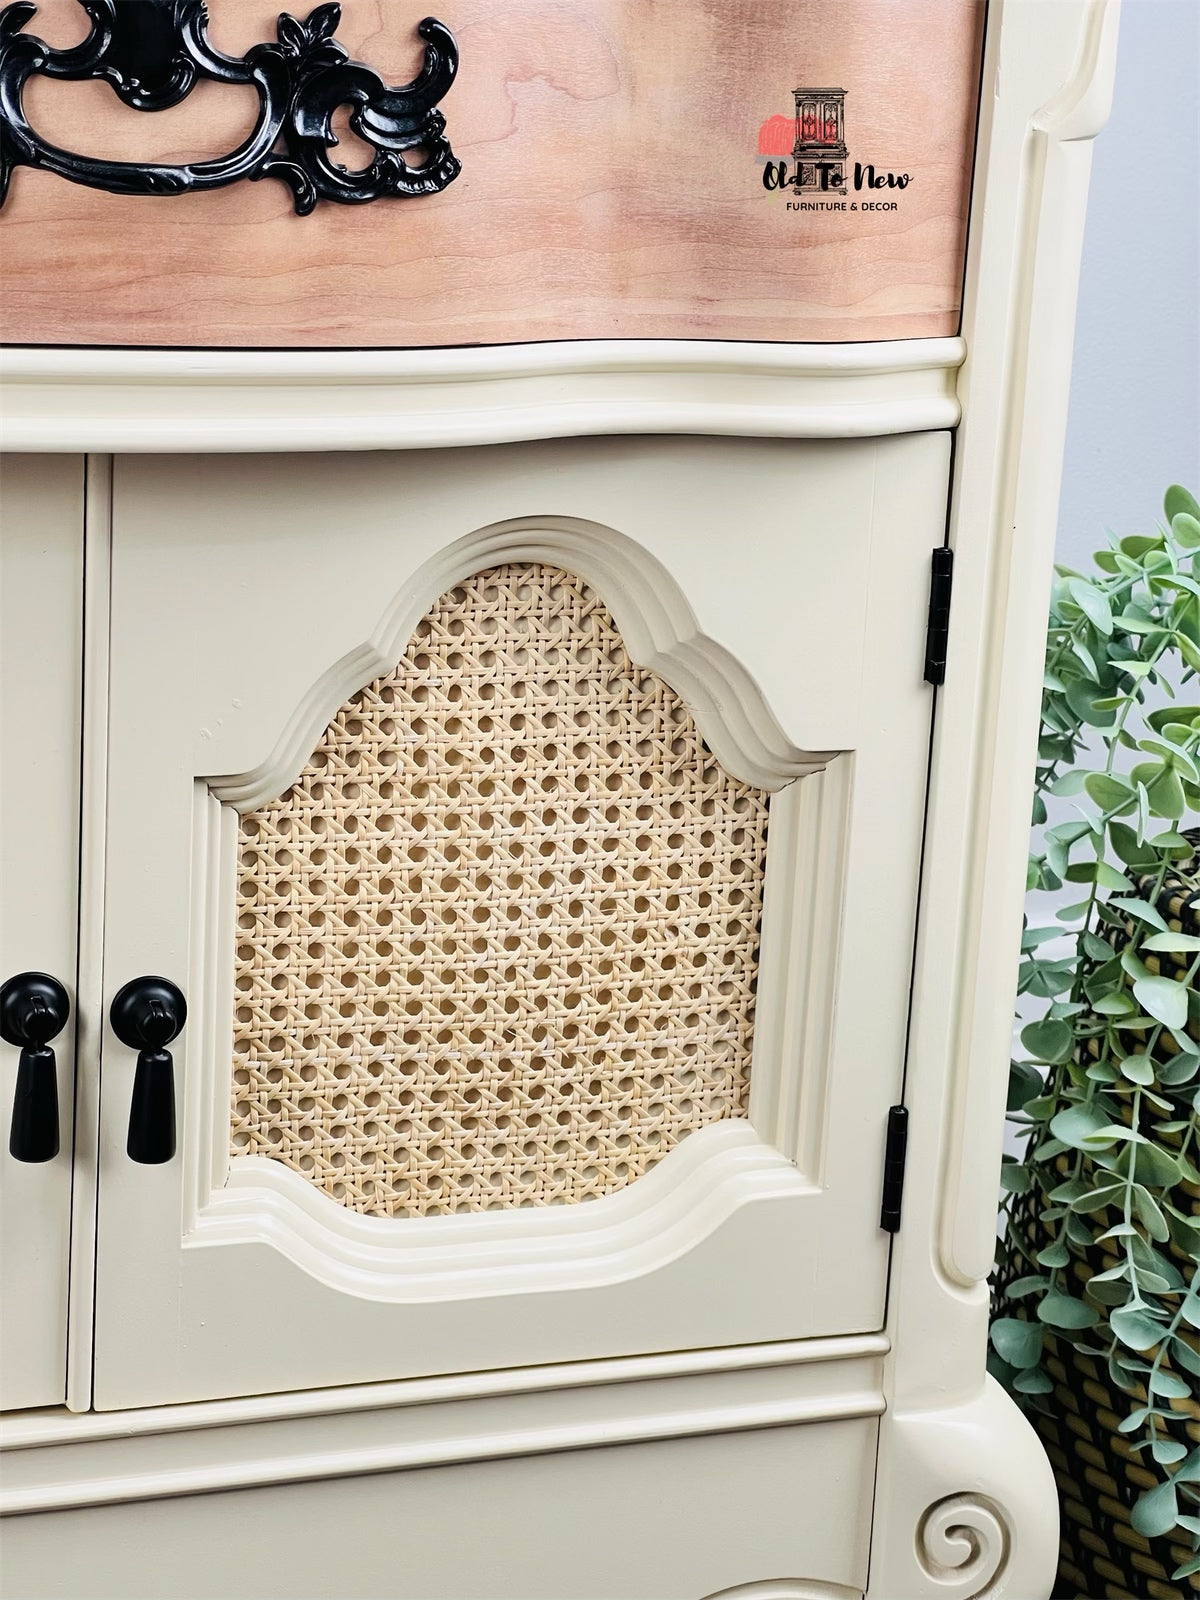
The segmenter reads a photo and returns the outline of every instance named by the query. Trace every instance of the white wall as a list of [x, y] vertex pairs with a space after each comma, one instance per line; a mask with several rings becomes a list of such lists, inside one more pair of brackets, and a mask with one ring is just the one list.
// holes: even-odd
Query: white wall
[[1181, 482], [1200, 495], [1200, 0], [1123, 0], [1113, 112], [1096, 142], [1082, 267], [1058, 538], [1058, 561], [1082, 569], [1109, 527], [1119, 535], [1145, 530], [1161, 516], [1161, 493], [1170, 482]]

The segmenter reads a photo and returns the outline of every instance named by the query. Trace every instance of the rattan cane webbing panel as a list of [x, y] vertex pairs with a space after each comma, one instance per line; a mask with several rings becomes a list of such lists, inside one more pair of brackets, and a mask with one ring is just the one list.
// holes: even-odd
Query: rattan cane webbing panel
[[421, 622], [400, 665], [343, 704], [293, 788], [241, 819], [235, 1006], [233, 1151], [283, 1160], [341, 1203], [363, 1213], [408, 1216], [582, 1201], [630, 1184], [690, 1131], [747, 1109], [768, 796], [730, 777], [716, 762], [679, 697], [658, 677], [633, 665], [602, 601], [574, 575], [540, 563], [482, 571], [447, 592]]

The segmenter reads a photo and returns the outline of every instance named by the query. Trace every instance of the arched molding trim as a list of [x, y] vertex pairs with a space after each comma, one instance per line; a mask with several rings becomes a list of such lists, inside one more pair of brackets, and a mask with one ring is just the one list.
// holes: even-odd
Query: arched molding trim
[[346, 698], [397, 664], [425, 612], [455, 583], [489, 566], [522, 560], [561, 565], [588, 582], [610, 610], [632, 660], [662, 677], [682, 698], [721, 765], [736, 778], [770, 791], [826, 766], [834, 752], [803, 752], [787, 738], [750, 673], [726, 648], [702, 632], [693, 611], [671, 574], [637, 542], [612, 527], [569, 516], [512, 519], [481, 528], [446, 546], [414, 572], [368, 639], [331, 666], [302, 697], [268, 759], [246, 773], [206, 777], [211, 792], [223, 803], [243, 813], [277, 797], [295, 781], [325, 728]]
[[193, 1221], [188, 1246], [259, 1241], [274, 1247], [310, 1275], [337, 1291], [376, 1301], [414, 1303], [439, 1300], [594, 1288], [646, 1277], [705, 1245], [745, 1206], [803, 1197], [813, 1192], [793, 1164], [760, 1138], [745, 1119], [728, 1119], [695, 1131], [632, 1185], [584, 1204], [444, 1215], [405, 1221], [350, 1212], [283, 1164], [258, 1156], [230, 1160], [228, 1184], [214, 1192]]

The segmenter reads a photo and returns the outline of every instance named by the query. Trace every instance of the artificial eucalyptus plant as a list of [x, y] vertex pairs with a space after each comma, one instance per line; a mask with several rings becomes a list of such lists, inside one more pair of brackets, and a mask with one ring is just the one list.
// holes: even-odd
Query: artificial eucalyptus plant
[[1028, 1408], [1044, 1407], [1055, 1386], [1044, 1356], [1063, 1341], [1098, 1361], [1124, 1410], [1118, 1430], [1147, 1472], [1131, 1525], [1148, 1539], [1168, 1540], [1186, 1556], [1171, 1575], [1178, 1581], [1200, 1571], [1200, 1448], [1194, 1447], [1200, 1375], [1200, 1086], [1200, 832], [1200, 703], [1200, 584], [1200, 505], [1178, 485], [1165, 496], [1166, 525], [1152, 533], [1122, 538], [1095, 555], [1095, 575], [1057, 569], [1049, 622], [1028, 884], [1034, 906], [1044, 898], [1048, 914], [1026, 920], [1020, 976], [1023, 1014], [1038, 1013], [1020, 1032], [1027, 1058], [1012, 1063], [1009, 1108], [1024, 1151], [1005, 1158], [1002, 1234], [992, 1337], [997, 1373]]

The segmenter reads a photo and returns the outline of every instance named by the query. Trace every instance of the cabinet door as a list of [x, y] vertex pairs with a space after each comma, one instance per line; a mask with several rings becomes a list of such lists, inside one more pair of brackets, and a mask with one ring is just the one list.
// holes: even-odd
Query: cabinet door
[[26, 973], [45, 973], [65, 987], [71, 1014], [53, 1040], [59, 1125], [59, 1152], [50, 1159], [20, 1160], [9, 1146], [20, 1049], [1, 1043], [0, 1157], [0, 1410], [61, 1404], [65, 1399], [69, 1241], [71, 1214], [77, 906], [84, 471], [79, 457], [6, 456], [0, 466], [0, 761], [0, 983]]
[[173, 1160], [139, 1165], [125, 1153], [135, 1053], [105, 1033], [96, 1352], [97, 1404], [111, 1407], [638, 1352], [873, 1330], [882, 1326], [888, 1239], [878, 1226], [886, 1109], [900, 1094], [930, 712], [921, 666], [930, 551], [943, 525], [949, 439], [928, 435], [870, 441], [604, 440], [344, 457], [122, 460], [115, 474], [105, 977], [109, 993], [146, 974], [180, 985], [190, 1014], [173, 1046], [180, 1140]]

